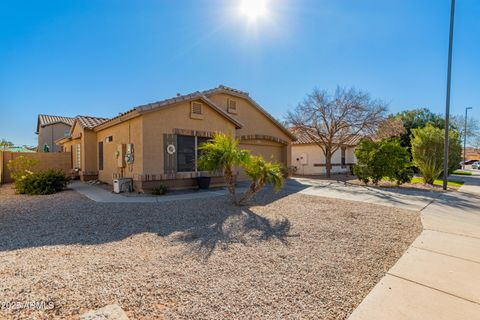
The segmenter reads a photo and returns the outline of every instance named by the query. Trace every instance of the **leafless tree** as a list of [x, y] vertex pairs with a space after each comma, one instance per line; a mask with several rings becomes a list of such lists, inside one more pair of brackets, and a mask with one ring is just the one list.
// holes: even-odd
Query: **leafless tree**
[[[474, 117], [470, 116], [467, 121], [467, 127], [466, 134], [467, 140], [472, 140], [478, 136], [480, 136], [480, 122], [476, 119]], [[462, 139], [464, 139], [465, 133], [465, 116], [463, 115], [454, 115], [456, 116], [452, 116], [450, 122], [452, 127], [458, 130]]]
[[377, 131], [374, 138], [376, 140], [381, 140], [396, 137], [398, 137], [407, 132], [405, 127], [404, 127], [403, 123], [400, 119], [393, 117], [389, 117], [379, 123]]
[[329, 178], [331, 174], [331, 159], [333, 154], [340, 148], [359, 136], [373, 136], [379, 125], [385, 118], [387, 108], [385, 103], [379, 100], [372, 99], [368, 93], [351, 88], [349, 89], [338, 87], [333, 95], [324, 90], [314, 89], [294, 110], [289, 112], [287, 116], [287, 120], [297, 133], [306, 135], [318, 145], [324, 153], [326, 161], [326, 174]]

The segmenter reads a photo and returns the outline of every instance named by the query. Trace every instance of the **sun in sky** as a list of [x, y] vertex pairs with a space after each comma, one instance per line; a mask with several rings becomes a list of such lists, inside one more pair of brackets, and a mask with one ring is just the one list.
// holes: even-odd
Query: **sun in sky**
[[268, 13], [268, 0], [242, 0], [240, 4], [240, 8], [239, 9], [241, 14], [248, 17], [249, 20], [254, 22], [259, 19], [266, 16]]

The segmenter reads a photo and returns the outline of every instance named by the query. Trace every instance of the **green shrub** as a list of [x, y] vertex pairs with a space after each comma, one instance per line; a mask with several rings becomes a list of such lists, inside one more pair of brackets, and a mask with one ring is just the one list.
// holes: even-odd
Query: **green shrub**
[[414, 175], [414, 172], [412, 168], [410, 167], [406, 168], [405, 168], [396, 173], [394, 179], [396, 181], [397, 185], [400, 185], [405, 183], [409, 183], [411, 182]]
[[168, 191], [168, 187], [165, 185], [159, 185], [159, 186], [152, 189], [152, 194], [155, 195], [165, 195]]
[[357, 176], [358, 179], [364, 183], [367, 184], [370, 182], [370, 178], [372, 174], [371, 175], [370, 168], [369, 169], [368, 165], [362, 164], [358, 164], [353, 166], [352, 171], [353, 175]]
[[32, 174], [35, 167], [39, 162], [39, 160], [23, 156], [18, 157], [9, 161], [7, 165], [11, 178], [15, 181], [20, 179], [27, 175]]
[[53, 169], [27, 174], [15, 180], [15, 188], [17, 192], [21, 194], [38, 195], [52, 194], [63, 190], [66, 186], [70, 179], [63, 171]]
[[379, 141], [374, 141], [367, 139], [363, 139], [354, 152], [359, 163], [353, 169], [353, 173], [362, 181], [366, 184], [370, 182], [376, 184], [383, 179], [387, 179], [391, 181], [395, 181], [399, 185], [410, 181], [413, 174], [412, 170], [410, 169], [411, 165], [407, 148], [401, 146], [398, 139], [386, 139]]
[[[431, 184], [443, 173], [444, 143], [444, 130], [434, 127], [428, 123], [425, 127], [412, 130], [412, 136], [411, 140], [412, 146], [412, 154], [415, 166], [419, 169], [425, 183]], [[453, 131], [449, 131], [449, 172], [452, 172], [458, 168], [461, 157], [461, 144], [459, 134]]]

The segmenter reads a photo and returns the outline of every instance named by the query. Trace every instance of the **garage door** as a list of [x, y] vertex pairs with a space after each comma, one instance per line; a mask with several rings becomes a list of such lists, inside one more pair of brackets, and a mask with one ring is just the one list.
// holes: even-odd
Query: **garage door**
[[272, 160], [278, 162], [284, 163], [285, 161], [283, 155], [283, 151], [285, 147], [281, 146], [261, 145], [256, 145], [240, 144], [240, 147], [246, 149], [251, 150], [253, 155], [261, 155], [265, 160], [272, 161]]
[[[262, 156], [265, 160], [278, 162], [286, 165], [286, 151], [287, 147], [283, 145], [270, 145], [272, 144], [267, 145], [255, 144], [241, 143], [240, 146], [243, 149], [251, 150], [252, 155], [258, 155]], [[244, 172], [241, 169], [238, 178], [239, 181], [244, 181], [249, 179]]]

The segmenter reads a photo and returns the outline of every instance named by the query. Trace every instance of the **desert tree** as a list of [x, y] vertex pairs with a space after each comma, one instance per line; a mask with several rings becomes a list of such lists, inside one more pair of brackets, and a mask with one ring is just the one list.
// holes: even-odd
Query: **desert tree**
[[294, 131], [299, 134], [307, 136], [319, 146], [325, 157], [326, 175], [330, 178], [332, 161], [332, 155], [343, 146], [347, 144], [358, 136], [374, 136], [380, 123], [386, 119], [385, 118], [387, 108], [385, 103], [379, 100], [373, 99], [368, 93], [352, 88], [347, 89], [338, 86], [333, 95], [324, 90], [315, 89], [292, 111], [287, 114], [287, 119]]
[[376, 133], [373, 140], [381, 140], [399, 137], [406, 133], [406, 129], [403, 124], [401, 120], [392, 116], [380, 122]]
[[4, 151], [14, 146], [14, 144], [12, 142], [5, 139], [1, 139], [0, 142], [0, 149]]
[[427, 108], [415, 108], [417, 109], [406, 110], [399, 112], [392, 117], [402, 122], [405, 129], [404, 133], [400, 135], [400, 139], [402, 146], [407, 147], [410, 153], [411, 148], [411, 144], [412, 130], [418, 128], [422, 128], [429, 124], [435, 127], [440, 129], [444, 129], [445, 125], [445, 121], [441, 115], [434, 113]]
[[467, 127], [465, 128], [465, 115], [456, 115], [451, 118], [451, 124], [452, 128], [458, 131], [462, 140], [464, 139], [466, 134], [467, 141], [472, 141], [478, 136], [480, 136], [480, 122], [476, 119], [470, 116], [467, 120]]

